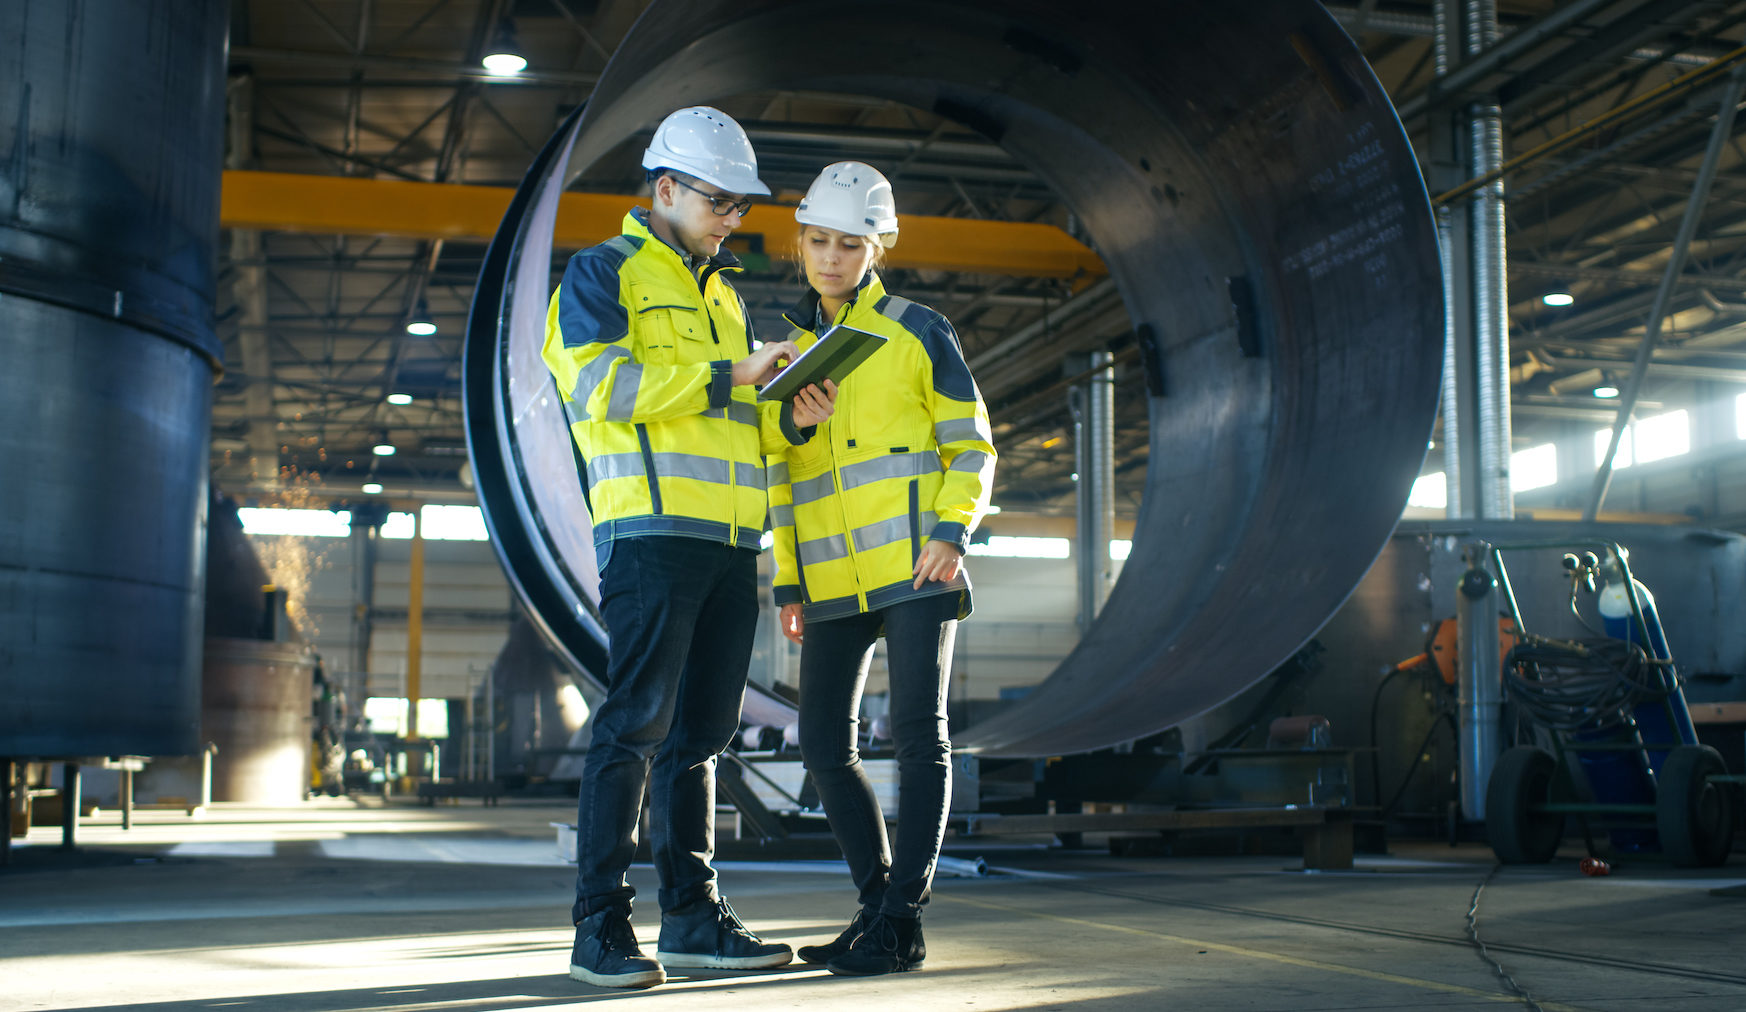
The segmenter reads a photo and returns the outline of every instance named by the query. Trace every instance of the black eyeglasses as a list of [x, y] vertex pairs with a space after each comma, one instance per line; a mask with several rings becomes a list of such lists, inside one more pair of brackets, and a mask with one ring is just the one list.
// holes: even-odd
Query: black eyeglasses
[[676, 176], [670, 176], [676, 184], [686, 189], [703, 196], [710, 201], [712, 212], [717, 216], [725, 217], [731, 212], [736, 212], [742, 216], [746, 215], [752, 205], [751, 198], [741, 198], [737, 200], [726, 196], [709, 193], [687, 183]]

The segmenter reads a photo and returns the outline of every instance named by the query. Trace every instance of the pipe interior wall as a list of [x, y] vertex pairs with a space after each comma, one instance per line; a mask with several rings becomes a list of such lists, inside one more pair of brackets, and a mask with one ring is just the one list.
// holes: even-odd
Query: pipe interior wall
[[[1151, 461], [1132, 554], [1096, 625], [1050, 678], [1007, 711], [954, 736], [983, 755], [1035, 756], [1094, 750], [1156, 733], [1234, 696], [1292, 654], [1350, 593], [1394, 526], [1427, 448], [1441, 369], [1442, 290], [1433, 222], [1415, 160], [1389, 102], [1354, 46], [1317, 3], [1295, 0], [1215, 7], [1080, 5], [982, 0], [883, 4], [872, 18], [864, 7], [810, 2], [654, 3], [621, 46], [576, 126], [568, 173], [579, 173], [677, 108], [748, 92], [797, 88], [876, 96], [933, 111], [980, 131], [1048, 182], [1073, 209], [1108, 266], [1147, 352]], [[514, 273], [517, 258], [540, 260], [539, 196], [561, 180], [563, 137], [547, 148], [493, 247], [471, 319], [467, 368], [470, 444], [502, 455], [503, 489], [479, 488], [512, 578], [551, 635], [575, 655], [604, 656], [592, 597], [593, 553], [563, 546], [586, 529], [579, 501], [540, 497], [577, 486], [558, 403], [536, 355], [546, 292]], [[830, 51], [829, 63], [794, 60], [793, 53]]]

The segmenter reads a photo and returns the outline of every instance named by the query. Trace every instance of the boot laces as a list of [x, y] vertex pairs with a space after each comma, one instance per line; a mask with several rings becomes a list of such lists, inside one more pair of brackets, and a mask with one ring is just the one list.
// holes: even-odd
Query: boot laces
[[890, 953], [897, 952], [899, 941], [896, 926], [888, 916], [878, 912], [871, 917], [855, 944], [858, 948], [863, 939], [870, 943], [867, 947]]
[[602, 949], [606, 951], [614, 950], [623, 952], [636, 951], [638, 947], [634, 932], [627, 917], [609, 915], [604, 919], [600, 930], [596, 936], [602, 944]]
[[725, 898], [716, 900], [718, 922], [723, 929], [731, 933], [742, 935], [748, 938], [754, 937]]

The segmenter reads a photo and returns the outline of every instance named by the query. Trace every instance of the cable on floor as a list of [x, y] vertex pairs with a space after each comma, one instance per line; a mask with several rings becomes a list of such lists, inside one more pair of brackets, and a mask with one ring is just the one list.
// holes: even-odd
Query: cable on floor
[[1474, 891], [1466, 918], [1468, 937], [1480, 955], [1492, 968], [1497, 977], [1534, 1012], [1545, 1012], [1527, 990], [1514, 980], [1501, 963], [1492, 957], [1479, 935], [1477, 919], [1481, 893], [1503, 866], [1501, 862], [1495, 864]]

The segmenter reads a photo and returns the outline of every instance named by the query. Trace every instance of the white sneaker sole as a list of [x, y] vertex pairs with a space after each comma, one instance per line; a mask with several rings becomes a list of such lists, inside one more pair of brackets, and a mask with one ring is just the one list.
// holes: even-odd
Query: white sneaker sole
[[755, 969], [779, 967], [790, 963], [793, 958], [792, 952], [786, 951], [762, 956], [728, 957], [691, 953], [669, 952], [657, 949], [656, 957], [666, 966], [698, 968], [733, 969]]
[[646, 988], [664, 983], [666, 979], [665, 971], [658, 967], [652, 970], [616, 975], [607, 975], [599, 974], [579, 965], [571, 964], [569, 974], [570, 978], [600, 987], [619, 988]]

